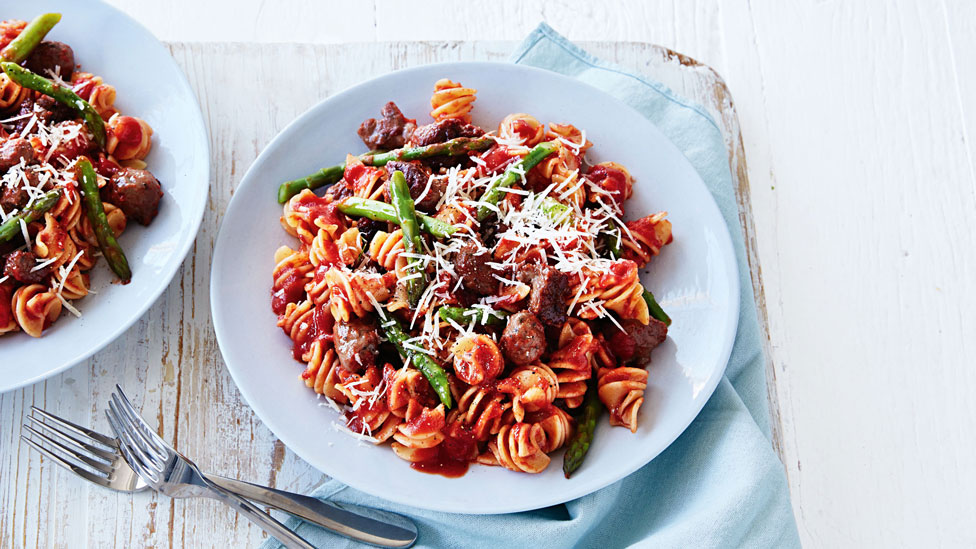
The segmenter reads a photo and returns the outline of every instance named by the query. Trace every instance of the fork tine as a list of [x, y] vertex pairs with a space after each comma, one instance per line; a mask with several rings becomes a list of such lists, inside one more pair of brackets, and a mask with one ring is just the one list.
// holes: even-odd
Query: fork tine
[[[80, 426], [76, 424], [54, 415], [33, 405], [31, 408], [32, 414], [36, 413], [44, 418], [44, 419], [56, 424], [63, 428], [62, 432], [69, 431], [93, 440], [110, 448], [115, 448], [116, 444], [115, 440], [95, 431]], [[28, 419], [33, 419], [30, 415]], [[79, 442], [85, 442], [80, 439]]]
[[113, 394], [112, 399], [109, 403], [109, 408], [115, 415], [123, 429], [130, 438], [131, 441], [135, 443], [137, 452], [146, 460], [149, 460], [156, 469], [162, 470], [167, 456], [159, 452], [154, 448], [154, 444], [148, 440], [146, 436], [140, 432], [141, 430], [131, 417], [131, 415], [121, 411], [117, 395]]
[[[127, 408], [122, 402], [118, 395], [113, 394], [112, 399], [109, 403], [109, 407], [115, 406], [115, 413], [119, 420], [129, 428], [130, 433], [135, 440], [142, 442], [139, 446], [142, 451], [148, 456], [154, 458], [154, 463], [161, 463], [165, 462], [168, 455], [167, 451], [158, 449], [159, 444], [157, 441], [158, 437], [149, 427], [143, 419], [133, 412], [131, 403]], [[148, 435], [147, 430], [152, 436]]]
[[[66, 433], [32, 416], [28, 416], [28, 420], [33, 424], [42, 428], [46, 431], [54, 435], [59, 439], [85, 452], [102, 460], [107, 464], [112, 462], [114, 456], [114, 452], [109, 452], [77, 439], [70, 433]], [[30, 427], [25, 424], [25, 428]]]
[[95, 459], [81, 452], [77, 449], [72, 449], [55, 439], [44, 434], [28, 425], [24, 425], [24, 429], [40, 440], [58, 449], [64, 453], [90, 467], [108, 475], [112, 472], [111, 466]]
[[168, 449], [166, 443], [162, 439], [145, 421], [126, 396], [121, 388], [117, 383], [116, 390], [113, 396], [120, 408], [144, 434], [148, 435], [148, 442], [152, 443], [161, 455], [164, 457], [168, 454]]
[[158, 482], [158, 476], [156, 472], [145, 465], [141, 458], [134, 453], [131, 448], [136, 445], [131, 439], [123, 428], [121, 422], [111, 408], [112, 405], [110, 401], [110, 408], [105, 411], [111, 427], [120, 442], [118, 446], [130, 467], [140, 476], [146, 481], [153, 483]]
[[91, 482], [104, 487], [111, 487], [107, 478], [92, 473], [66, 460], [28, 437], [21, 435], [21, 439], [34, 449], [52, 460], [59, 465], [67, 469], [77, 475]]

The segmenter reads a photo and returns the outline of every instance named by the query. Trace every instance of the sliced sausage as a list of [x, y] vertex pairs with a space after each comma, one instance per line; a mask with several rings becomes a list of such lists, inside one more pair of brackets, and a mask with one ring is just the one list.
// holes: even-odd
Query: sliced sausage
[[615, 326], [609, 327], [605, 333], [610, 351], [623, 363], [632, 362], [642, 365], [650, 361], [652, 350], [666, 340], [668, 328], [666, 324], [658, 320], [651, 318], [646, 326], [635, 320], [621, 320], [622, 331]]
[[49, 265], [37, 270], [33, 270], [38, 264], [35, 255], [28, 251], [21, 250], [9, 254], [5, 262], [4, 275], [24, 284], [32, 284], [39, 283], [45, 280], [52, 271], [53, 266]]
[[32, 162], [34, 158], [34, 151], [29, 141], [23, 138], [14, 138], [5, 140], [0, 147], [0, 172], [5, 172], [12, 167], [21, 163], [21, 161]]
[[482, 295], [494, 295], [497, 291], [499, 282], [494, 276], [494, 271], [488, 264], [491, 259], [491, 255], [486, 249], [482, 249], [473, 242], [469, 242], [459, 250], [455, 258], [455, 270], [460, 277], [465, 288]]
[[345, 370], [353, 372], [360, 372], [369, 367], [375, 365], [380, 345], [380, 340], [376, 324], [371, 320], [360, 318], [353, 318], [347, 322], [339, 321], [335, 323], [333, 331], [335, 349], [341, 365]]
[[51, 72], [60, 76], [63, 81], [70, 82], [75, 64], [73, 51], [71, 47], [66, 44], [55, 41], [43, 41], [34, 48], [25, 63], [26, 68], [45, 77], [49, 77]]
[[[404, 175], [410, 190], [411, 197], [416, 200], [423, 194], [423, 199], [414, 203], [417, 209], [426, 212], [433, 212], [441, 198], [446, 190], [447, 181], [442, 178], [431, 180], [431, 171], [421, 163], [417, 162], [391, 161], [384, 166], [390, 175], [396, 171], [401, 171]], [[428, 183], [431, 184], [428, 190]]]
[[518, 275], [519, 280], [530, 285], [530, 293], [529, 310], [539, 318], [544, 325], [553, 328], [561, 327], [567, 318], [567, 309], [565, 303], [567, 297], [569, 277], [565, 274], [552, 267], [531, 263], [520, 268]]
[[381, 111], [381, 118], [377, 120], [373, 118], [368, 119], [363, 122], [357, 132], [367, 147], [371, 149], [384, 149], [389, 150], [403, 147], [410, 138], [416, 126], [415, 120], [405, 118], [395, 103], [391, 101], [386, 104]]
[[446, 119], [416, 128], [411, 139], [411, 143], [417, 146], [425, 146], [448, 141], [455, 138], [466, 137], [470, 138], [479, 137], [485, 134], [484, 130], [477, 126], [466, 124], [457, 119]]
[[38, 114], [43, 120], [53, 122], [59, 122], [72, 119], [77, 116], [76, 112], [70, 107], [61, 103], [46, 95], [41, 95], [36, 100], [36, 105], [41, 110]]
[[103, 199], [119, 207], [129, 217], [144, 225], [148, 225], [157, 215], [159, 203], [163, 195], [161, 187], [158, 181], [149, 171], [130, 168], [125, 168], [118, 171], [109, 181], [102, 190]]
[[[29, 201], [30, 196], [23, 184], [22, 179], [18, 176], [15, 180], [7, 182], [0, 193], [0, 206], [8, 211], [23, 208]], [[29, 169], [22, 172], [31, 186], [38, 186], [38, 175], [33, 169]]]
[[510, 316], [500, 340], [502, 351], [508, 360], [518, 365], [524, 365], [532, 363], [539, 359], [546, 349], [546, 337], [544, 327], [538, 318], [528, 311], [522, 311]]

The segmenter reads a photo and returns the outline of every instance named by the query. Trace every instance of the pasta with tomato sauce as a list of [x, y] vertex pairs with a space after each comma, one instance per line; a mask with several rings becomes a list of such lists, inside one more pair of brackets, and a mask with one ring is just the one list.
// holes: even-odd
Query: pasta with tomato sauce
[[[38, 338], [66, 311], [81, 317], [81, 312], [71, 303], [90, 294], [90, 273], [101, 254], [98, 233], [93, 227], [81, 188], [79, 161], [92, 164], [104, 216], [102, 221], [116, 238], [134, 221], [147, 226], [156, 216], [163, 191], [157, 179], [146, 168], [145, 158], [151, 152], [153, 129], [142, 119], [121, 114], [115, 104], [117, 91], [100, 77], [78, 69], [72, 48], [65, 43], [43, 40], [43, 33], [28, 40], [39, 27], [19, 20], [0, 21], [0, 46], [5, 60], [23, 58], [15, 68], [33, 84], [8, 73], [9, 65], [0, 74], [0, 225], [11, 230], [0, 231], [0, 335], [21, 332]], [[15, 39], [27, 35], [21, 43], [31, 43], [30, 49], [11, 54]], [[59, 92], [75, 94], [74, 107], [55, 97]], [[86, 119], [78, 103], [92, 108], [96, 120]], [[46, 80], [55, 91], [44, 93], [33, 89]]]
[[[457, 477], [472, 463], [498, 466], [517, 472], [538, 473], [549, 467], [553, 453], [572, 443], [577, 426], [575, 416], [588, 399], [609, 410], [609, 423], [637, 432], [651, 351], [666, 338], [669, 321], [642, 286], [637, 272], [673, 240], [666, 211], [624, 223], [624, 204], [636, 191], [633, 176], [618, 162], [588, 163], [586, 152], [595, 147], [583, 130], [567, 123], [544, 123], [530, 114], [512, 113], [489, 132], [471, 121], [476, 90], [444, 78], [436, 83], [432, 102], [434, 122], [419, 126], [391, 102], [383, 107], [380, 119], [368, 119], [357, 131], [368, 149], [401, 148], [394, 157], [381, 160], [382, 153], [347, 155], [345, 164], [335, 168], [337, 180], [319, 195], [306, 185], [285, 197], [281, 224], [296, 242], [277, 251], [272, 279], [272, 307], [303, 368], [300, 378], [339, 412], [339, 428], [376, 444], [386, 444], [415, 469]], [[461, 152], [429, 153], [448, 144], [469, 147]], [[417, 281], [421, 291], [410, 294]]]

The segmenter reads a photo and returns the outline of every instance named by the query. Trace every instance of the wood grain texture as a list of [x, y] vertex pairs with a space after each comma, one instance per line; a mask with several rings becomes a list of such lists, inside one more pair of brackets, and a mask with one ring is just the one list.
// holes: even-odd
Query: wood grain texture
[[[83, 483], [19, 442], [21, 423], [33, 405], [108, 432], [102, 409], [116, 381], [122, 385], [137, 405], [160, 425], [160, 434], [207, 470], [297, 491], [308, 491], [325, 478], [286, 449], [260, 422], [242, 400], [219, 355], [209, 314], [209, 267], [218, 225], [235, 187], [256, 155], [279, 130], [311, 105], [348, 86], [395, 69], [439, 61], [505, 59], [514, 46], [512, 42], [441, 42], [332, 45], [173, 44], [170, 50], [187, 75], [199, 99], [210, 130], [213, 159], [210, 200], [196, 244], [169, 289], [140, 322], [94, 358], [64, 374], [22, 390], [0, 395], [0, 547], [77, 547], [82, 539], [91, 547], [243, 547], [259, 543], [264, 533], [215, 502], [192, 500], [176, 501], [150, 494], [118, 494]], [[685, 95], [698, 98], [724, 126], [730, 145], [730, 160], [736, 167], [743, 206], [748, 211], [748, 190], [737, 124], [727, 91], [713, 71], [659, 47], [636, 43], [586, 44], [593, 53], [654, 76]]]

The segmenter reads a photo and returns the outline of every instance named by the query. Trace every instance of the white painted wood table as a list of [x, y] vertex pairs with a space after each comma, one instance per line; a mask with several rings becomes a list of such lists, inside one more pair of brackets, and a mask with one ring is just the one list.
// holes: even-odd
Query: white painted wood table
[[[604, 2], [501, 0], [479, 1], [283, 1], [109, 0], [142, 21], [161, 39], [171, 41], [299, 42], [330, 44], [400, 40], [518, 40], [543, 19], [575, 41], [651, 41], [712, 65], [729, 83], [740, 119], [755, 221], [754, 250], [763, 274], [769, 324], [772, 393], [778, 396], [778, 449], [786, 467], [801, 538], [807, 547], [970, 547], [976, 545], [976, 466], [976, 372], [976, 289], [974, 137], [976, 133], [976, 3], [967, 0], [858, 2], [612, 0]], [[262, 534], [207, 501], [171, 503], [167, 498], [119, 496], [86, 487], [30, 454], [15, 441], [25, 408], [35, 402], [104, 428], [98, 409], [116, 375], [156, 412], [164, 433], [208, 468], [298, 491], [313, 487], [322, 478], [279, 444], [244, 405], [220, 362], [208, 318], [207, 273], [218, 214], [251, 160], [276, 131], [315, 101], [345, 86], [392, 68], [440, 59], [502, 56], [508, 46], [427, 44], [423, 53], [392, 46], [393, 57], [316, 58], [317, 47], [297, 45], [295, 58], [275, 59], [253, 46], [197, 45], [173, 48], [198, 93], [211, 127], [215, 169], [210, 208], [192, 256], [168, 293], [135, 328], [88, 363], [50, 381], [0, 397], [0, 546], [186, 546], [243, 547], [260, 540]], [[628, 45], [594, 48], [596, 53], [635, 67], [645, 62]], [[240, 86], [241, 95], [222, 99], [227, 84]], [[338, 46], [348, 57], [354, 46]]]

